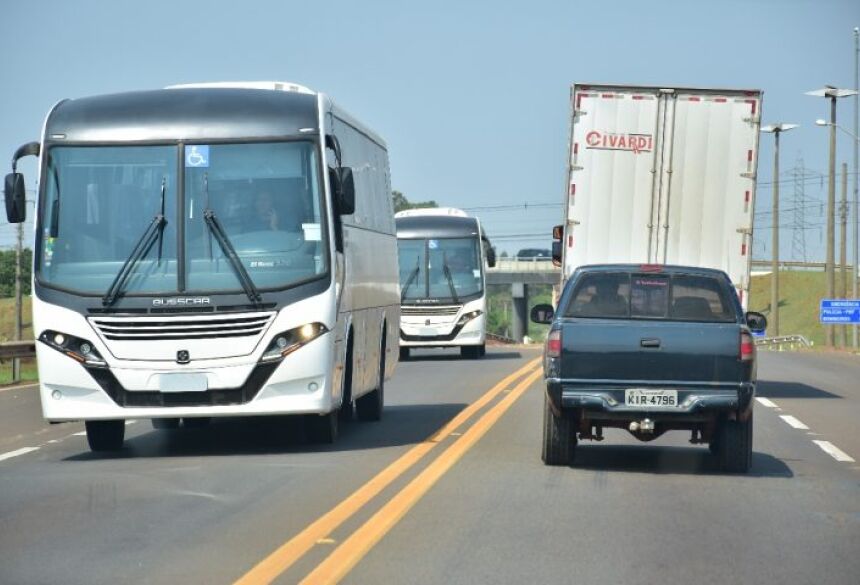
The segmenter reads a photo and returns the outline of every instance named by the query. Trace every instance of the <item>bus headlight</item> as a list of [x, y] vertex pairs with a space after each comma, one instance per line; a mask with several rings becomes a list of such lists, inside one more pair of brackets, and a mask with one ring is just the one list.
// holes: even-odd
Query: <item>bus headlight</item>
[[329, 330], [321, 323], [309, 323], [275, 335], [268, 347], [260, 359], [261, 362], [279, 360], [293, 352], [309, 342], [327, 332]]
[[87, 340], [70, 335], [51, 330], [44, 330], [39, 337], [39, 340], [54, 349], [68, 356], [84, 365], [92, 367], [106, 367], [107, 365], [105, 361], [92, 343]]
[[458, 321], [457, 326], [464, 326], [467, 322], [476, 318], [482, 314], [482, 310], [476, 310], [463, 314]]

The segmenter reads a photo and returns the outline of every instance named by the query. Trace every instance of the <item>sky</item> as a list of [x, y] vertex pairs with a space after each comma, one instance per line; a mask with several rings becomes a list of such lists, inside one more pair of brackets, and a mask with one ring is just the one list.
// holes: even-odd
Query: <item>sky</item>
[[[0, 103], [0, 160], [9, 160], [16, 146], [38, 138], [46, 111], [60, 99], [193, 82], [225, 80], [287, 80], [324, 92], [386, 139], [390, 154], [392, 186], [412, 200], [435, 200], [440, 204], [473, 210], [500, 249], [513, 253], [524, 247], [548, 248], [551, 226], [562, 221], [570, 85], [576, 81], [669, 86], [761, 88], [764, 92], [763, 123], [788, 122], [802, 125], [782, 138], [782, 208], [793, 209], [794, 183], [789, 173], [801, 156], [808, 171], [804, 186], [807, 260], [824, 260], [822, 200], [826, 197], [827, 131], [813, 122], [829, 113], [826, 100], [803, 95], [826, 84], [854, 86], [854, 26], [860, 26], [860, 2], [853, 0], [591, 1], [439, 1], [421, 3], [365, 0], [361, 2], [231, 1], [138, 1], [42, 0], [38, 2], [8, 2], [4, 7], [0, 51], [5, 63]], [[761, 140], [754, 256], [769, 257], [772, 138], [767, 134]], [[853, 124], [853, 97], [839, 102], [838, 123], [851, 131]], [[852, 163], [852, 139], [840, 131], [837, 160]], [[789, 227], [782, 232], [781, 257], [792, 257], [792, 233]], [[13, 243], [13, 227], [0, 221], [0, 247]], [[29, 189], [34, 186], [35, 164], [22, 162]], [[792, 225], [794, 213], [787, 213], [779, 225]]]

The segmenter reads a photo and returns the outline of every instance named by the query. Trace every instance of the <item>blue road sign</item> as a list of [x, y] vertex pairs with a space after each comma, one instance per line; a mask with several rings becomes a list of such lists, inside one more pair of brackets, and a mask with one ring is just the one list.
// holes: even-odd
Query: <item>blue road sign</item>
[[835, 324], [860, 323], [860, 300], [852, 299], [822, 299], [820, 302], [820, 322], [823, 324]]

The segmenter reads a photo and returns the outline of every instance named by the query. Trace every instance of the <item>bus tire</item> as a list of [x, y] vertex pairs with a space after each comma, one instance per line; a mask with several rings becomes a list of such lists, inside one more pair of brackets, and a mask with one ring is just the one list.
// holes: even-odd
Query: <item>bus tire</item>
[[180, 418], [157, 418], [155, 419], [151, 419], [151, 422], [154, 429], [161, 430], [174, 430], [179, 428], [180, 422]]
[[385, 334], [383, 334], [382, 345], [380, 352], [380, 357], [378, 381], [377, 386], [375, 389], [356, 400], [356, 408], [357, 416], [360, 421], [380, 421], [384, 405], [384, 397], [385, 369], [386, 365], [385, 354], [386, 345]]
[[331, 444], [335, 442], [338, 436], [339, 420], [339, 410], [334, 410], [326, 414], [321, 415], [313, 414], [305, 416], [304, 422], [306, 438], [312, 443], [319, 444]]
[[408, 347], [400, 346], [399, 351], [399, 357], [400, 361], [405, 361], [409, 360], [410, 356], [410, 348]]
[[351, 330], [347, 342], [347, 347], [344, 368], [344, 375], [342, 387], [342, 402], [338, 414], [341, 421], [346, 422], [351, 421], [353, 417], [354, 405], [352, 397], [353, 361], [353, 336]]
[[184, 427], [191, 429], [203, 428], [209, 425], [212, 421], [211, 417], [187, 417], [182, 419], [182, 423]]
[[118, 451], [122, 446], [124, 441], [125, 425], [125, 420], [96, 420], [96, 421], [85, 421], [87, 440], [91, 450], [95, 452]]
[[462, 358], [469, 359], [480, 359], [484, 355], [485, 351], [485, 347], [482, 343], [482, 345], [470, 346], [461, 346], [460, 350]]

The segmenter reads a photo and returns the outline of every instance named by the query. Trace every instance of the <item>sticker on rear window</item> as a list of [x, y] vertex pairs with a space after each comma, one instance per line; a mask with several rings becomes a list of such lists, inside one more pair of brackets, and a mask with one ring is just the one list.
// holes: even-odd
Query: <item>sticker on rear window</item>
[[190, 145], [186, 147], [185, 158], [185, 167], [201, 168], [205, 168], [209, 167], [209, 145]]

